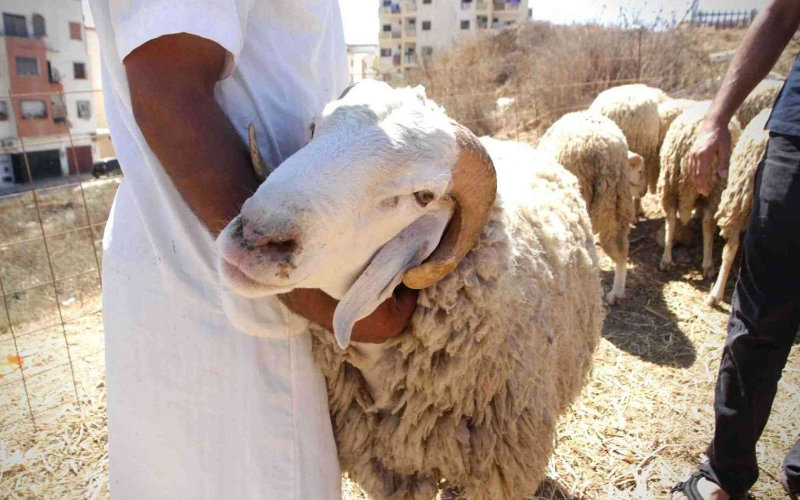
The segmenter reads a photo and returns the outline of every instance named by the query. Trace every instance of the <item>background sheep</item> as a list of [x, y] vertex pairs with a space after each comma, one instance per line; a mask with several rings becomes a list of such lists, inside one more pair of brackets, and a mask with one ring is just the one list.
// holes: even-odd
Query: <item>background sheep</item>
[[[713, 262], [712, 253], [715, 228], [714, 215], [719, 204], [720, 197], [725, 185], [725, 180], [719, 177], [716, 171], [712, 172], [711, 190], [708, 196], [700, 195], [689, 175], [688, 166], [688, 153], [699, 132], [711, 101], [704, 101], [691, 106], [677, 117], [670, 126], [660, 151], [661, 167], [658, 187], [665, 216], [665, 238], [664, 252], [659, 266], [663, 271], [673, 268], [672, 250], [678, 219], [683, 226], [689, 223], [692, 213], [696, 209], [702, 213], [703, 243], [703, 261], [702, 266], [703, 276], [707, 278], [713, 274]], [[738, 120], [734, 117], [728, 125], [734, 145], [741, 132]]]
[[[658, 174], [658, 159], [660, 120], [658, 110], [658, 104], [669, 99], [663, 91], [641, 84], [635, 84], [614, 87], [600, 93], [590, 106], [589, 111], [601, 114], [613, 120], [623, 132], [627, 140], [629, 149], [641, 155], [644, 159], [649, 191], [654, 193]], [[641, 206], [637, 202], [636, 209], [637, 216], [641, 211]]]
[[[689, 107], [698, 103], [698, 101], [687, 99], [668, 99], [658, 104], [658, 111], [660, 120], [659, 137], [659, 148], [663, 143], [667, 132], [672, 122], [684, 111]], [[657, 174], [655, 181], [657, 184]]]
[[713, 306], [722, 300], [730, 270], [738, 249], [740, 233], [745, 230], [748, 224], [752, 206], [756, 170], [766, 148], [769, 133], [764, 128], [772, 109], [768, 108], [761, 111], [747, 126], [736, 144], [731, 157], [727, 185], [721, 196], [720, 204], [715, 216], [722, 235], [727, 240], [723, 249], [720, 271], [715, 284], [708, 297], [708, 303]]
[[[222, 277], [241, 293], [256, 295], [294, 287], [322, 287], [340, 301], [333, 319], [336, 339], [343, 342], [354, 315], [342, 327], [341, 320], [365, 287], [376, 292], [373, 309], [401, 278], [407, 285], [422, 288], [410, 330], [382, 345], [354, 344], [343, 350], [323, 328], [313, 325], [315, 359], [326, 376], [332, 421], [342, 466], [373, 498], [432, 499], [443, 481], [473, 499], [520, 498], [535, 493], [553, 448], [556, 421], [583, 386], [600, 333], [602, 304], [591, 226], [576, 178], [551, 159], [522, 144], [484, 140], [483, 145], [467, 130], [450, 121], [420, 90], [394, 89], [383, 83], [365, 80], [325, 108], [312, 141], [273, 172], [219, 238]], [[426, 225], [441, 213], [452, 214], [454, 202], [458, 207], [454, 221], [441, 220], [433, 246], [447, 226], [441, 245], [419, 266], [430, 250], [408, 242], [426, 238]], [[451, 267], [449, 258], [463, 240], [469, 244]], [[402, 252], [398, 274], [385, 269]], [[269, 246], [249, 249], [249, 235]], [[496, 198], [490, 173], [496, 171]], [[302, 174], [313, 168], [313, 178]]]
[[634, 204], [631, 194], [631, 162], [638, 170], [643, 168], [642, 156], [632, 153], [629, 159], [628, 146], [624, 134], [612, 120], [604, 116], [587, 112], [575, 112], [564, 115], [550, 127], [539, 142], [538, 150], [550, 155], [565, 168], [577, 176], [582, 196], [587, 206], [594, 231], [600, 244], [616, 266], [613, 286], [606, 296], [607, 303], [612, 304], [625, 296], [625, 288], [630, 226], [634, 219]]
[[737, 111], [736, 116], [742, 126], [747, 126], [764, 108], [771, 108], [780, 91], [783, 86], [784, 80], [778, 80], [768, 79], [760, 82], [754, 89], [745, 99]]

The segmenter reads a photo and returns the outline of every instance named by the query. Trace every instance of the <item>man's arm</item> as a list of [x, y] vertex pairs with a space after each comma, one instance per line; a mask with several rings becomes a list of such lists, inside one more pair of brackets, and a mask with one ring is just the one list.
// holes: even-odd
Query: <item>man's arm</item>
[[[259, 187], [247, 149], [214, 97], [214, 89], [223, 68], [226, 51], [214, 42], [190, 34], [175, 34], [161, 37], [142, 45], [125, 58], [124, 63], [129, 86], [134, 116], [145, 138], [184, 200], [214, 236], [218, 234], [239, 211], [242, 204]], [[373, 314], [355, 324], [353, 341], [381, 342], [402, 332], [414, 311], [417, 292], [400, 288], [395, 296], [383, 303]], [[279, 298], [296, 313], [330, 328], [337, 301], [318, 290], [296, 290]]]
[[729, 67], [724, 80], [714, 99], [701, 131], [690, 152], [689, 167], [694, 181], [701, 194], [707, 195], [710, 191], [710, 179], [715, 160], [720, 175], [726, 176], [731, 148], [731, 140], [728, 124], [735, 112], [755, 86], [768, 74], [800, 24], [800, 0], [773, 0], [768, 7], [757, 16], [746, 34]]

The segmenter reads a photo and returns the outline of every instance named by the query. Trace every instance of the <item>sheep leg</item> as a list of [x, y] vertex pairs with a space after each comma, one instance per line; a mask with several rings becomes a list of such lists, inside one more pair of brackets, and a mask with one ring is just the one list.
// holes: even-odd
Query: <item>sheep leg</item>
[[674, 265], [672, 257], [672, 250], [677, 222], [677, 215], [674, 210], [668, 210], [665, 219], [664, 251], [662, 257], [659, 267], [661, 270], [666, 271], [673, 269]]
[[709, 279], [713, 277], [715, 271], [713, 261], [713, 241], [716, 228], [716, 223], [713, 216], [714, 211], [707, 205], [703, 210], [702, 228], [703, 230], [703, 250], [702, 273], [704, 278]]
[[605, 297], [606, 302], [610, 305], [616, 304], [617, 300], [625, 298], [625, 289], [627, 269], [628, 243], [629, 226], [626, 224], [618, 224], [613, 234], [612, 238], [608, 238], [609, 234], [601, 232], [598, 236], [601, 245], [609, 256], [615, 263], [615, 273], [612, 288]]
[[633, 198], [634, 204], [634, 220], [637, 220], [644, 217], [644, 211], [642, 205], [641, 198], [639, 197], [635, 197]]
[[730, 232], [729, 237], [723, 249], [722, 259], [718, 276], [714, 286], [709, 294], [707, 301], [708, 305], [714, 306], [723, 301], [724, 292], [733, 262], [738, 250], [739, 244], [739, 239], [740, 231], [734, 230]]

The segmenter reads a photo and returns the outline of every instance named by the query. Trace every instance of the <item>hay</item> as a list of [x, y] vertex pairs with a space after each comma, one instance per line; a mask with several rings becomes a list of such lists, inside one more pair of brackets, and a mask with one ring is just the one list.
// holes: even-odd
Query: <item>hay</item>
[[[711, 283], [702, 279], [695, 265], [702, 259], [700, 246], [674, 249], [685, 263], [669, 274], [656, 270], [660, 251], [654, 235], [661, 222], [653, 196], [646, 197], [644, 205], [650, 219], [640, 222], [631, 234], [631, 257], [628, 298], [608, 311], [603, 340], [596, 356], [592, 380], [559, 427], [557, 448], [548, 468], [548, 476], [536, 499], [664, 498], [670, 486], [687, 476], [701, 460], [713, 425], [712, 401], [714, 385], [729, 309], [710, 309], [703, 300]], [[64, 373], [36, 386], [37, 375], [32, 377], [37, 405], [65, 400], [65, 404], [37, 415], [38, 433], [25, 417], [10, 424], [4, 419], [15, 410], [0, 404], [0, 498], [107, 498], [108, 492], [101, 318], [96, 314], [68, 324], [68, 334], [79, 386], [80, 410], [74, 405], [71, 381]], [[784, 497], [776, 480], [783, 455], [798, 436], [796, 417], [800, 408], [800, 360], [795, 346], [785, 371], [771, 418], [757, 449], [762, 473], [752, 492], [759, 499]], [[38, 345], [31, 344], [23, 354], [26, 370], [34, 371], [60, 358], [63, 346], [43, 339]], [[366, 499], [358, 486], [345, 478], [342, 491], [344, 500]], [[604, 255], [601, 266], [606, 279], [613, 273], [613, 263]], [[732, 281], [725, 297], [730, 296]]]

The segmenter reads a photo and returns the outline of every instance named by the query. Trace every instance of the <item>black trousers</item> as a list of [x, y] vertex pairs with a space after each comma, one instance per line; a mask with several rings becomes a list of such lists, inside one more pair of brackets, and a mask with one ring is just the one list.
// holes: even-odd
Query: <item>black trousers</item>
[[[758, 476], [755, 446], [767, 422], [779, 380], [800, 322], [800, 137], [771, 134], [766, 151], [757, 171], [752, 215], [744, 238], [740, 272], [733, 298], [727, 338], [722, 355], [715, 393], [715, 431], [708, 452], [711, 461], [700, 468], [732, 496], [744, 493], [755, 483]], [[800, 488], [800, 440], [787, 455], [785, 468], [791, 486]]]

